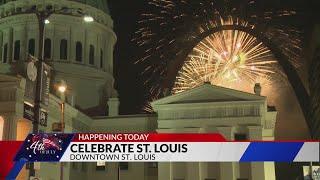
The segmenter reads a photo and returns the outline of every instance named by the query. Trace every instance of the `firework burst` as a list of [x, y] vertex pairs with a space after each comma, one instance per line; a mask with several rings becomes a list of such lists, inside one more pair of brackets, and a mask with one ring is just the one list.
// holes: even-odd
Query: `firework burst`
[[207, 37], [198, 44], [189, 55], [182, 68], [179, 72], [173, 88], [173, 93], [178, 93], [188, 89], [196, 87], [206, 82], [220, 86], [237, 89], [239, 90], [252, 92], [252, 88], [256, 82], [264, 82], [263, 86], [269, 85], [273, 75], [277, 74], [278, 67], [277, 66], [277, 62], [268, 48], [266, 47], [254, 37], [244, 32], [236, 30], [225, 30], [213, 34]]
[[[157, 99], [162, 96], [164, 88], [172, 89], [173, 94], [196, 86], [206, 81], [209, 81], [214, 84], [247, 91], [251, 87], [254, 82], [262, 82], [269, 86], [274, 82], [274, 76], [283, 75], [278, 66], [275, 59], [267, 48], [253, 36], [244, 32], [236, 30], [223, 30], [212, 34], [205, 38], [198, 44], [193, 44], [196, 38], [203, 33], [224, 25], [236, 25], [241, 26], [261, 32], [277, 46], [290, 60], [298, 68], [301, 51], [301, 31], [295, 25], [295, 21], [291, 20], [300, 16], [299, 12], [294, 8], [284, 8], [278, 7], [275, 11], [273, 5], [268, 6], [266, 1], [242, 0], [238, 1], [220, 0], [148, 0], [149, 8], [148, 12], [142, 14], [138, 29], [133, 40], [143, 51], [143, 55], [137, 60], [137, 64], [144, 67], [142, 75], [145, 79], [145, 86], [149, 95], [149, 99]], [[168, 72], [171, 67], [178, 66], [178, 61], [183, 62], [181, 68], [176, 68], [177, 76], [168, 81]], [[283, 21], [291, 23], [284, 24]], [[190, 52], [190, 45], [193, 49]]]

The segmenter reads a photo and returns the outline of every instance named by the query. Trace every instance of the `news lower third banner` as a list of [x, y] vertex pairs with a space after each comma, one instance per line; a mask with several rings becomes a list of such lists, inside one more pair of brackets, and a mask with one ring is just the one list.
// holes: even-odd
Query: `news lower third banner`
[[29, 134], [25, 141], [24, 141], [14, 159], [16, 161], [23, 159], [30, 162], [96, 162], [100, 161], [109, 162], [201, 162], [252, 162], [263, 161], [286, 162], [319, 162], [319, 142], [277, 142], [273, 141], [249, 142], [241, 142], [227, 141], [219, 134], [110, 134], [88, 133], [58, 134]]

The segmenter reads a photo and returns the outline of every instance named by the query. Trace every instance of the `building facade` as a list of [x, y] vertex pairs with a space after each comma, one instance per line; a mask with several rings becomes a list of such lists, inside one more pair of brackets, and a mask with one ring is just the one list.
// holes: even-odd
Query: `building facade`
[[[32, 122], [24, 118], [24, 107], [26, 103], [32, 104], [32, 100], [25, 97], [28, 77], [24, 75], [29, 55], [37, 55], [39, 50], [38, 23], [34, 14], [25, 13], [32, 9], [42, 10], [48, 7], [58, 9], [69, 8], [64, 13], [54, 14], [47, 19], [51, 22], [45, 25], [44, 52], [45, 62], [52, 67], [51, 87], [49, 97], [49, 105], [45, 108], [48, 113], [47, 126], [40, 126], [40, 132], [53, 132], [52, 125], [60, 121], [61, 115], [61, 104], [65, 104], [64, 108], [65, 132], [103, 132], [118, 133], [137, 132], [146, 133], [151, 132], [164, 133], [221, 133], [229, 140], [273, 140], [276, 111], [270, 111], [266, 103], [266, 98], [256, 94], [247, 93], [205, 84], [199, 87], [174, 95], [165, 97], [152, 103], [155, 114], [119, 115], [118, 111], [119, 101], [114, 87], [113, 68], [113, 51], [116, 40], [116, 36], [113, 30], [113, 23], [105, 0], [17, 0], [13, 1], [1, 1], [0, 12], [0, 128], [0, 140], [24, 140], [27, 134], [32, 131]], [[98, 162], [96, 163], [63, 163], [63, 179], [71, 179], [84, 180], [88, 179], [133, 180], [232, 180], [270, 180], [275, 179], [274, 163], [176, 163], [172, 162], [162, 163], [110, 163]], [[46, 180], [55, 180], [60, 178], [60, 163], [36, 163], [36, 176]], [[61, 79], [67, 83], [66, 102], [60, 98], [55, 86]], [[82, 17], [74, 11], [81, 8], [85, 15], [94, 17], [94, 22], [84, 22]], [[25, 166], [19, 175], [19, 179], [27, 179], [29, 170]]]
[[[122, 133], [136, 132], [145, 133], [151, 132], [164, 133], [220, 133], [229, 140], [273, 140], [276, 111], [270, 111], [266, 103], [266, 98], [258, 95], [246, 93], [225, 88], [205, 84], [194, 89], [158, 100], [151, 104], [157, 114], [143, 115], [121, 115], [115, 114], [108, 116], [89, 117], [69, 104], [65, 105], [65, 114], [66, 132], [99, 132]], [[220, 163], [216, 162], [208, 163], [201, 162], [195, 163], [177, 163], [173, 162], [161, 163], [98, 163], [64, 163], [64, 179], [118, 179], [118, 175], [124, 180], [138, 179], [153, 180], [219, 180], [237, 180], [241, 179], [254, 180], [270, 180], [275, 179], [275, 172], [274, 163], [270, 162], [258, 163]], [[14, 97], [9, 101], [1, 101], [1, 118], [4, 122], [2, 139], [12, 139], [23, 140], [32, 128], [32, 123], [24, 118], [22, 114], [23, 102], [23, 78], [19, 80], [11, 77], [6, 77], [6, 82], [1, 81], [0, 88], [2, 97]], [[42, 163], [37, 166], [37, 176], [49, 180], [59, 179], [60, 174], [60, 163]], [[61, 114], [60, 109], [61, 100], [53, 95], [50, 95], [49, 116], [48, 125], [58, 122]], [[18, 177], [22, 179], [27, 179], [28, 171], [25, 167]], [[44, 132], [52, 132], [51, 126], [41, 127]], [[117, 108], [118, 102], [114, 106], [110, 105], [109, 112], [116, 112], [111, 108]], [[6, 95], [3, 90], [9, 90], [16, 93]], [[118, 98], [113, 98], [113, 103]], [[12, 82], [7, 82], [11, 78]]]
[[[116, 36], [113, 30], [113, 22], [108, 12], [108, 8], [106, 1], [82, 0], [46, 0], [42, 1], [24, 0], [16, 0], [12, 1], [2, 1], [0, 8], [0, 53], [1, 61], [0, 72], [7, 74], [21, 74], [28, 59], [28, 55], [37, 56], [39, 49], [39, 32], [38, 21], [34, 13], [27, 13], [34, 10], [41, 11], [50, 8], [60, 13], [54, 13], [47, 19], [51, 23], [45, 24], [44, 41], [44, 59], [53, 69], [52, 85], [62, 79], [66, 81], [72, 92], [67, 99], [68, 99], [80, 109], [85, 110], [101, 106], [106, 106], [106, 102], [101, 100], [101, 97], [107, 98], [111, 96], [114, 91], [113, 64], [113, 51], [116, 40]], [[83, 16], [89, 16], [94, 18], [94, 22], [84, 22]], [[81, 17], [76, 13], [80, 8], [82, 12]]]

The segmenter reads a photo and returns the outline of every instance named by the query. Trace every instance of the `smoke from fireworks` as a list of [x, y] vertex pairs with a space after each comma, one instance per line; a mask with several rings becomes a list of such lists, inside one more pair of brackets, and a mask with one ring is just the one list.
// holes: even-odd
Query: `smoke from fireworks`
[[[278, 75], [283, 80], [283, 74], [280, 70], [275, 59], [267, 48], [253, 36], [244, 32], [236, 30], [224, 30], [210, 35], [204, 39], [197, 45], [195, 44], [192, 52], [185, 52], [198, 36], [202, 33], [224, 25], [239, 25], [263, 32], [265, 36], [278, 46], [281, 51], [285, 54], [297, 68], [300, 57], [301, 47], [301, 33], [293, 24], [284, 24], [283, 21], [292, 22], [288, 20], [295, 18], [300, 14], [293, 8], [269, 7], [264, 4], [265, 1], [243, 0], [238, 1], [220, 0], [152, 0], [147, 2], [150, 6], [148, 12], [144, 13], [139, 23], [139, 27], [133, 40], [143, 51], [143, 55], [137, 60], [137, 64], [144, 67], [145, 71], [141, 73], [145, 80], [145, 86], [149, 94], [146, 104], [152, 99], [161, 98], [165, 82], [174, 93], [180, 92], [199, 85], [206, 81], [209, 81], [214, 84], [251, 92], [254, 82], [261, 82], [263, 89], [269, 89], [275, 80], [279, 80]], [[168, 69], [182, 59], [184, 63], [178, 71], [177, 77], [174, 82], [167, 80]]]

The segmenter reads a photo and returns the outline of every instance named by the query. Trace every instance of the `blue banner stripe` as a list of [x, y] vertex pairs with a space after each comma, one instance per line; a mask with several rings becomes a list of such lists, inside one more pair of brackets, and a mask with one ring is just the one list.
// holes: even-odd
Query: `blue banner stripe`
[[8, 180], [15, 180], [21, 170], [27, 161], [27, 159], [23, 158], [18, 161], [16, 161], [13, 167], [5, 179]]
[[296, 156], [303, 145], [305, 143], [301, 142], [251, 142], [248, 147], [242, 156], [239, 162], [265, 161], [286, 162], [292, 162]]

